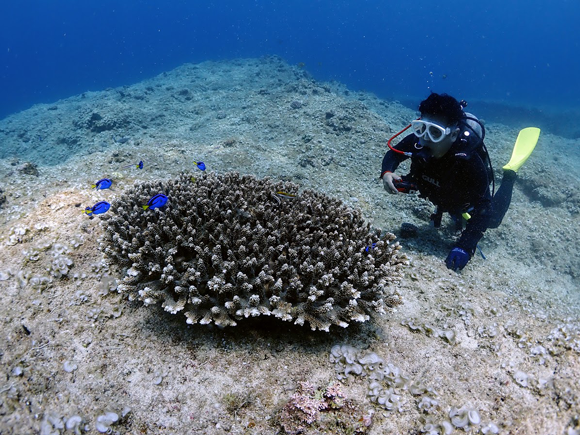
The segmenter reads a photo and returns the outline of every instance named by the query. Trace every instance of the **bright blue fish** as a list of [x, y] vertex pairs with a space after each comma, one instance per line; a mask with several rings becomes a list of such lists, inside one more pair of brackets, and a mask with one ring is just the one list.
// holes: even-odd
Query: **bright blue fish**
[[106, 213], [109, 209], [110, 208], [110, 204], [108, 202], [102, 201], [101, 202], [97, 202], [93, 207], [86, 207], [84, 211], [84, 213], [85, 213], [89, 216]]
[[123, 167], [127, 167], [126, 168], [135, 166], [138, 169], [143, 169], [144, 163], [143, 165], [143, 161], [140, 161], [139, 163], [135, 165], [136, 164], [131, 164]]
[[150, 199], [147, 204], [142, 206], [144, 210], [150, 209], [151, 210], [162, 207], [167, 203], [168, 199], [166, 195], [162, 194], [157, 194]]
[[194, 162], [194, 163], [201, 171], [205, 171], [206, 169], [206, 164], [205, 166], [204, 162], [200, 161], [198, 162]]
[[110, 188], [112, 184], [112, 180], [107, 178], [105, 178], [98, 181], [94, 184], [93, 183], [92, 188], [96, 188], [98, 190], [102, 190]]
[[365, 252], [369, 252], [369, 250], [377, 248], [376, 247], [376, 243], [372, 243], [372, 245], [368, 246], [365, 248]]

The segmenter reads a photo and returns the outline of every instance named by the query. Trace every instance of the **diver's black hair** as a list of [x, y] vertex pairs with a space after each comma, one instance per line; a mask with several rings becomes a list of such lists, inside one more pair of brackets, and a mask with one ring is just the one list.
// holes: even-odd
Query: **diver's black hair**
[[454, 97], [444, 94], [431, 93], [428, 98], [422, 101], [419, 106], [419, 110], [422, 116], [425, 115], [430, 115], [444, 118], [447, 122], [448, 125], [455, 125], [459, 123], [464, 116], [462, 105]]

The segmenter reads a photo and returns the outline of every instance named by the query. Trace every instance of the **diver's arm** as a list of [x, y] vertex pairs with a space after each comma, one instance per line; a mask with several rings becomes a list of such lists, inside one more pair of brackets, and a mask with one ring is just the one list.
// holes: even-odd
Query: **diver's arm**
[[[387, 173], [393, 173], [397, 169], [401, 162], [409, 158], [409, 157], [404, 154], [394, 152], [394, 151], [389, 149], [385, 155], [382, 162], [381, 179]], [[417, 139], [415, 135], [413, 134], [407, 136], [399, 143], [393, 147], [398, 150], [404, 152], [412, 152]]]
[[470, 217], [467, 222], [466, 228], [461, 235], [455, 247], [461, 248], [472, 256], [475, 252], [478, 243], [489, 226], [491, 217], [491, 194], [489, 191], [489, 183], [486, 165], [479, 159], [475, 159], [467, 170], [472, 178], [465, 183], [474, 190], [474, 196], [478, 199], [473, 203], [473, 208], [469, 213]]
[[471, 217], [467, 222], [466, 227], [455, 246], [465, 251], [472, 257], [476, 250], [477, 245], [488, 227], [490, 218], [489, 207], [481, 206], [470, 212]]
[[477, 244], [483, 235], [488, 226], [490, 215], [485, 209], [476, 209], [476, 211], [468, 221], [466, 229], [463, 232], [459, 240], [449, 253], [445, 261], [447, 268], [455, 271], [462, 270], [467, 264], [473, 256], [477, 247]]

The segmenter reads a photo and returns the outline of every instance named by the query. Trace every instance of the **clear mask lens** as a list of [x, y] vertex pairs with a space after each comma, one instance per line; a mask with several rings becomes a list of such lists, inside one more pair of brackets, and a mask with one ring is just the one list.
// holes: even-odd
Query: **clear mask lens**
[[433, 126], [428, 126], [427, 128], [428, 134], [432, 141], [436, 142], [442, 140], [444, 135], [445, 135], [445, 131], [441, 129], [437, 128]]

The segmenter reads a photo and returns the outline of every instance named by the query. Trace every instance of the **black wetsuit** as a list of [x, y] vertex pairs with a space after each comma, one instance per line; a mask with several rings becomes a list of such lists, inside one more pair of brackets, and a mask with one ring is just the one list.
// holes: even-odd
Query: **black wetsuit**
[[[438, 227], [440, 223], [442, 213], [447, 212], [457, 221], [465, 211], [471, 216], [467, 224], [455, 246], [462, 249], [473, 256], [477, 245], [486, 229], [492, 225], [492, 197], [489, 187], [493, 175], [487, 162], [487, 155], [482, 152], [482, 146], [475, 141], [482, 142], [475, 135], [467, 136], [462, 132], [447, 153], [439, 159], [432, 158], [418, 143], [419, 139], [413, 134], [407, 136], [393, 148], [406, 152], [412, 152], [410, 173], [401, 178], [417, 185], [420, 197], [428, 199], [437, 207], [437, 212], [430, 217]], [[394, 172], [401, 162], [410, 157], [389, 150], [384, 157], [382, 164], [382, 175], [386, 172]]]

